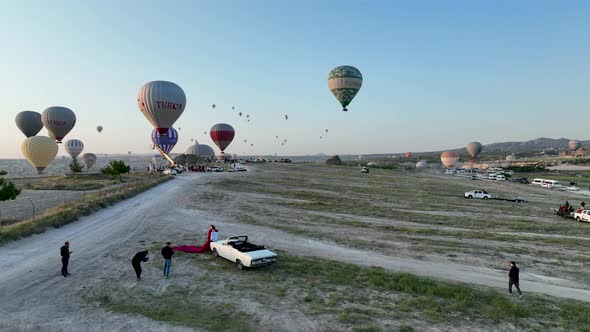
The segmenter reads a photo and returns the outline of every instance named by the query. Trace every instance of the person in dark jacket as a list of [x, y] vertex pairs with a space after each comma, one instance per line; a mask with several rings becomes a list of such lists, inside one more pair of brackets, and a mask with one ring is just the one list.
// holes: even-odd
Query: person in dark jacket
[[522, 293], [519, 287], [519, 269], [516, 265], [516, 261], [511, 261], [510, 263], [510, 267], [508, 275], [509, 279], [509, 293], [512, 294], [512, 290], [513, 284], [518, 292], [520, 298], [522, 298]]
[[164, 277], [169, 278], [169, 274], [170, 272], [172, 255], [174, 254], [174, 250], [171, 247], [171, 243], [167, 241], [166, 246], [162, 247], [161, 253], [164, 259], [164, 264], [163, 273]]
[[60, 252], [62, 264], [62, 267], [61, 272], [63, 277], [66, 277], [71, 274], [68, 271], [68, 267], [70, 255], [73, 251], [69, 251], [69, 242], [65, 242], [63, 246], [60, 248]]
[[141, 279], [142, 268], [141, 267], [141, 262], [147, 262], [149, 259], [148, 254], [148, 250], [147, 250], [136, 253], [135, 255], [132, 259], [132, 265], [135, 271], [137, 276], [137, 280]]

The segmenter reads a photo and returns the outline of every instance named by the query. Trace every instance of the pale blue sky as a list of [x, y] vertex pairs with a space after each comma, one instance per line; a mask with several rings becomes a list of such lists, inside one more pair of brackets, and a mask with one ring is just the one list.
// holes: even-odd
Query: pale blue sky
[[[110, 153], [147, 153], [151, 126], [136, 107], [138, 87], [149, 80], [169, 80], [181, 85], [187, 96], [187, 108], [174, 127], [181, 127], [181, 139], [173, 152], [183, 152], [192, 138], [213, 145], [203, 132], [219, 121], [233, 124], [238, 135], [227, 151], [241, 154], [374, 153], [435, 150], [459, 147], [474, 139], [486, 143], [509, 140], [526, 140], [542, 136], [589, 139], [588, 123], [590, 95], [590, 1], [273, 1], [3, 1], [0, 5], [0, 116], [0, 158], [20, 158], [20, 142], [25, 138], [14, 125], [14, 115], [23, 110], [41, 111], [51, 105], [69, 106], [77, 113], [78, 124], [66, 138], [80, 138], [86, 145], [85, 152]], [[363, 87], [345, 114], [327, 88], [327, 74], [333, 67], [346, 64], [358, 67], [364, 75]], [[250, 124], [237, 115], [238, 110], [251, 115]], [[289, 140], [283, 149], [275, 138], [276, 134]], [[99, 123], [106, 129], [99, 135], [94, 129]]]

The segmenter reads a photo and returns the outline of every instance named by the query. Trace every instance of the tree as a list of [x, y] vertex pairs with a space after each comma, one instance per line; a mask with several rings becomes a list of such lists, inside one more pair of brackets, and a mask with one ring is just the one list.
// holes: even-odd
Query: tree
[[72, 172], [73, 173], [78, 173], [82, 172], [83, 168], [83, 166], [76, 160], [78, 159], [73, 159], [73, 160], [69, 165], [70, 169]]
[[123, 160], [116, 161], [114, 160], [109, 162], [109, 165], [101, 169], [101, 173], [115, 177], [118, 176], [121, 178], [121, 175], [124, 174], [129, 173], [131, 169]]
[[21, 190], [16, 187], [12, 182], [5, 181], [3, 177], [0, 177], [0, 201], [13, 200], [21, 193]]

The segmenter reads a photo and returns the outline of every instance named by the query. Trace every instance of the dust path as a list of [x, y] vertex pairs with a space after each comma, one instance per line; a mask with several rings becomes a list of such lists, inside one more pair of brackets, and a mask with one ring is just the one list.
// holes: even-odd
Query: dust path
[[[140, 284], [135, 282], [129, 260], [136, 251], [161, 245], [165, 240], [185, 237], [189, 234], [204, 234], [208, 224], [214, 223], [220, 227], [223, 236], [247, 234], [256, 242], [297, 255], [320, 257], [367, 266], [378, 266], [394, 271], [401, 271], [448, 280], [495, 287], [504, 289], [507, 285], [506, 271], [463, 265], [451, 262], [431, 261], [381, 255], [377, 246], [371, 250], [361, 250], [325, 241], [314, 240], [269, 228], [239, 223], [231, 217], [240, 211], [226, 211], [222, 214], [214, 214], [190, 208], [191, 202], [201, 192], [210, 190], [213, 181], [231, 176], [248, 176], [248, 174], [191, 174], [178, 176], [170, 181], [71, 224], [0, 247], [0, 317], [0, 331], [54, 330], [111, 330], [142, 331], [146, 330], [183, 331], [188, 329], [168, 325], [141, 317], [110, 313], [83, 300], [87, 290], [99, 287], [109, 278], [120, 275], [119, 284], [130, 288], [147, 286], [162, 290], [161, 276], [147, 274]], [[523, 273], [520, 280], [524, 291], [590, 302], [590, 290], [574, 287], [576, 283], [563, 279]], [[73, 276], [66, 278], [60, 276], [59, 248], [65, 240], [70, 241], [73, 252], [70, 267]]]

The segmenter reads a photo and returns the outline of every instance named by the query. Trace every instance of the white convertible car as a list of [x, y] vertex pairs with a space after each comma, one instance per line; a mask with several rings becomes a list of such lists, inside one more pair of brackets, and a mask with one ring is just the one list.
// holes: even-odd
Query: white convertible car
[[240, 270], [248, 267], [254, 267], [271, 264], [277, 261], [277, 255], [263, 246], [248, 242], [248, 236], [237, 236], [226, 239], [209, 243], [214, 256], [222, 257], [235, 263]]

